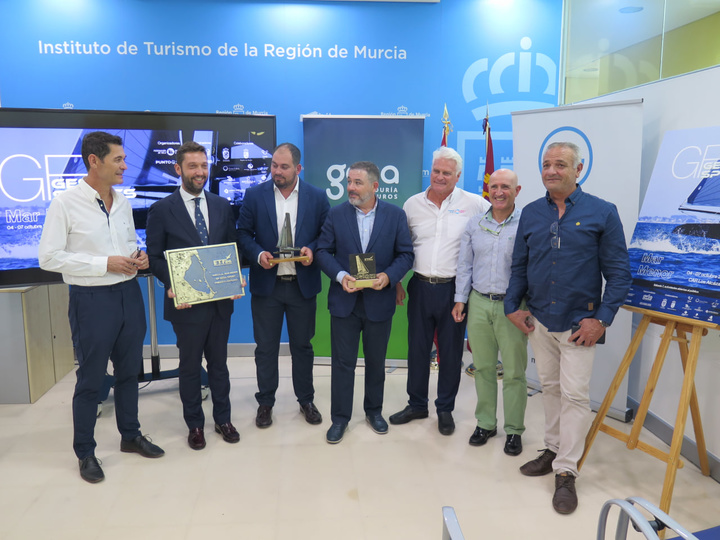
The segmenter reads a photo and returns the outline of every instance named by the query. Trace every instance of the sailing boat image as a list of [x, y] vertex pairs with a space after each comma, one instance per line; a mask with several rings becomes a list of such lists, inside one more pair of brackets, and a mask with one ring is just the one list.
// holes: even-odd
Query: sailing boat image
[[[688, 197], [686, 201], [680, 205], [678, 209], [683, 212], [713, 215], [720, 220], [720, 180], [717, 175], [720, 173], [715, 167], [708, 176], [704, 177], [698, 185]], [[677, 234], [716, 239], [720, 239], [720, 223], [685, 223], [675, 227], [672, 232]]]
[[376, 262], [374, 253], [358, 253], [349, 255], [350, 274], [355, 278], [355, 282], [350, 282], [349, 287], [356, 288], [364, 288], [371, 287], [376, 279]]
[[278, 251], [274, 252], [275, 257], [267, 262], [271, 265], [278, 264], [282, 262], [304, 262], [309, 261], [309, 256], [303, 256], [299, 255], [301, 249], [293, 246], [293, 241], [292, 230], [289, 213], [286, 212], [283, 227], [280, 233], [277, 247]]

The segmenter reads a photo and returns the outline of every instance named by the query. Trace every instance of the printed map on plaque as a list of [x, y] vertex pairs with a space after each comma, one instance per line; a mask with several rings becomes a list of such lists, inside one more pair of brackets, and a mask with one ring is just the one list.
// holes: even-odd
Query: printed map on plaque
[[176, 296], [174, 300], [176, 306], [183, 303], [196, 304], [224, 299], [239, 295], [244, 295], [237, 247], [234, 243], [203, 246], [164, 251], [168, 265], [173, 292]]
[[633, 306], [714, 323], [720, 322], [720, 126], [667, 132], [661, 146], [629, 248], [633, 283], [626, 303]]

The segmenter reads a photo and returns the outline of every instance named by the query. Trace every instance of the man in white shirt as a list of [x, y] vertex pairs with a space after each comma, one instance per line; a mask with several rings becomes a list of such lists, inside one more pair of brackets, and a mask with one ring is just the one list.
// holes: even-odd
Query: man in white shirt
[[[409, 397], [408, 406], [389, 418], [391, 424], [401, 424], [428, 416], [428, 393], [431, 350], [435, 331], [438, 337], [439, 372], [436, 405], [439, 432], [444, 435], [453, 434], [455, 426], [452, 414], [460, 381], [464, 338], [466, 325], [465, 319], [456, 322], [451, 314], [454, 304], [455, 280], [461, 237], [470, 218], [489, 209], [490, 204], [477, 194], [472, 194], [456, 187], [462, 171], [462, 159], [456, 151], [446, 146], [434, 151], [429, 188], [407, 200], [403, 207], [407, 215], [415, 255], [413, 276], [408, 284], [408, 373], [407, 390]], [[404, 297], [402, 286], [398, 284], [398, 298]]]
[[145, 457], [161, 457], [165, 452], [141, 434], [138, 418], [138, 374], [141, 368], [143, 342], [146, 330], [144, 302], [135, 276], [138, 270], [148, 269], [148, 256], [137, 248], [131, 205], [113, 186], [122, 184], [124, 172], [127, 168], [121, 138], [104, 132], [90, 132], [83, 138], [81, 153], [88, 173], [77, 185], [57, 195], [48, 208], [39, 248], [39, 262], [42, 269], [62, 273], [64, 281], [70, 285], [69, 302], [69, 318], [76, 357], [78, 362], [77, 381], [73, 398], [74, 450], [78, 458], [81, 477], [91, 483], [101, 482], [105, 476], [94, 452], [96, 446], [94, 431], [99, 394], [103, 385], [109, 358], [113, 363], [115, 380], [114, 393], [117, 425], [121, 435], [121, 452], [137, 452]]

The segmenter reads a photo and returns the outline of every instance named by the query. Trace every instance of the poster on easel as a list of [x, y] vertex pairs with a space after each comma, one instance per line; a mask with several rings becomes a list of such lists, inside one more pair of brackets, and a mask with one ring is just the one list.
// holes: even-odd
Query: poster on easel
[[629, 248], [633, 282], [626, 304], [711, 323], [720, 322], [720, 126], [666, 132], [661, 146]]

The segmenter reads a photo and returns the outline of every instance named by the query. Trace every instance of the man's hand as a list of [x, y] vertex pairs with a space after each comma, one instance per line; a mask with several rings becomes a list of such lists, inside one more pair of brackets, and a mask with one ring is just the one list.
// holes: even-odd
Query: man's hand
[[532, 317], [530, 312], [526, 310], [518, 310], [514, 312], [507, 315], [507, 318], [520, 330], [526, 335], [527, 335], [535, 329], [534, 325], [532, 323]]
[[[131, 276], [135, 275], [140, 267], [140, 259], [135, 259], [130, 257], [118, 256], [109, 256], [107, 260], [107, 272], [118, 273]], [[147, 255], [144, 253], [145, 260], [145, 264], [144, 268], [147, 268]]]
[[308, 256], [310, 260], [306, 261], [302, 261], [301, 265], [306, 266], [308, 266], [312, 264], [313, 260], [313, 253], [311, 249], [305, 246], [301, 248], [300, 252], [300, 256]]
[[[240, 274], [241, 284], [241, 285], [244, 289], [246, 286], [246, 282], [245, 278], [243, 274]], [[245, 295], [234, 295], [229, 299], [234, 300], [236, 300], [241, 298]]]
[[[193, 307], [189, 304], [185, 303], [181, 303], [176, 306], [176, 309], [187, 309]], [[171, 288], [167, 288], [167, 294], [169, 298], [175, 298], [176, 296], [174, 292], [173, 292]]]
[[465, 303], [461, 302], [456, 302], [451, 312], [451, 314], [455, 322], [458, 323], [462, 322], [465, 318], [466, 314], [464, 312], [465, 307]]
[[376, 290], [380, 290], [384, 288], [390, 284], [390, 280], [386, 273], [382, 272], [377, 274], [374, 283], [373, 281], [372, 289]]
[[401, 306], [405, 305], [404, 304], [404, 300], [406, 297], [406, 293], [403, 287], [401, 282], [396, 283], [396, 305]]
[[137, 267], [140, 271], [149, 268], [149, 259], [147, 254], [143, 251], [138, 249], [133, 256], [133, 257], [136, 262]]
[[348, 274], [345, 274], [342, 279], [342, 287], [345, 292], [350, 293], [355, 293], [360, 289], [355, 288], [353, 284], [356, 280], [355, 278]]
[[605, 331], [605, 327], [596, 319], [590, 318], [586, 318], [579, 321], [580, 329], [573, 333], [568, 340], [570, 342], [575, 342], [575, 345], [590, 347], [595, 345], [598, 339], [602, 336]]
[[259, 259], [259, 263], [262, 268], [267, 269], [272, 269], [272, 265], [268, 262], [273, 259], [274, 259], [274, 257], [271, 252], [266, 251], [264, 251], [260, 254]]

